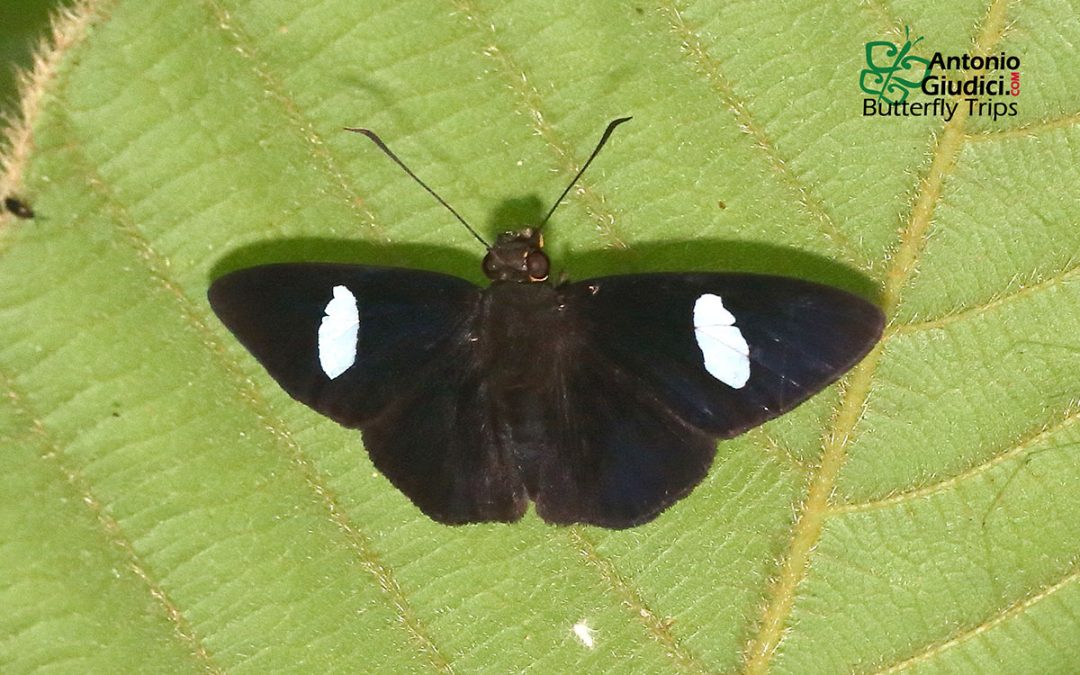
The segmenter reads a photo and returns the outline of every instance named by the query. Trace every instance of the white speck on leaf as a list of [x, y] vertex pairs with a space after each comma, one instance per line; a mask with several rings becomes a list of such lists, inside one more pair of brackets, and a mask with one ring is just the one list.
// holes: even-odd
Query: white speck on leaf
[[573, 632], [583, 645], [589, 649], [593, 649], [595, 646], [595, 641], [593, 637], [594, 629], [589, 626], [583, 618], [573, 626]]

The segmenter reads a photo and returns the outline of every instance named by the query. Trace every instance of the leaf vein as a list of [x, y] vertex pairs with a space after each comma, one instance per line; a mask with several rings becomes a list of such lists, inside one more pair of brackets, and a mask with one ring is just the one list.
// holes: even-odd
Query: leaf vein
[[901, 672], [930, 659], [948, 650], [983, 634], [1012, 618], [1019, 615], [1080, 579], [1080, 567], [1075, 567], [1058, 580], [1026, 598], [1017, 601], [981, 623], [957, 634], [949, 640], [930, 646], [922, 652], [882, 669], [875, 671], [875, 675]]
[[5, 373], [0, 373], [0, 385], [5, 391], [5, 396], [23, 416], [29, 419], [29, 432], [38, 439], [46, 452], [40, 453], [40, 459], [52, 465], [63, 479], [78, 496], [78, 502], [83, 504], [91, 513], [98, 524], [105, 541], [120, 551], [128, 568], [141, 582], [172, 626], [174, 635], [186, 644], [191, 654], [205, 672], [223, 673], [181, 610], [150, 572], [121, 526], [108, 512], [105, 505], [96, 496], [85, 478], [63, 461], [64, 452], [40, 418], [35, 415], [11, 378]]
[[365, 201], [356, 194], [346, 176], [338, 167], [335, 157], [310, 120], [306, 118], [298, 104], [282, 82], [259, 57], [254, 41], [248, 36], [233, 18], [229, 10], [217, 0], [203, 0], [203, 4], [213, 16], [213, 22], [233, 44], [236, 52], [249, 62], [256, 76], [270, 95], [281, 107], [292, 129], [298, 132], [309, 148], [313, 165], [320, 168], [352, 211], [364, 222], [378, 238], [388, 243], [392, 240]]
[[[330, 520], [342, 533], [360, 563], [397, 615], [401, 625], [435, 670], [448, 673], [453, 672], [451, 664], [437, 647], [413, 609], [390, 568], [382, 562], [371, 539], [353, 524], [325, 479], [283, 423], [271, 414], [256, 385], [218, 339], [198, 307], [187, 295], [181, 285], [167, 275], [168, 261], [156, 251], [137, 226], [126, 209], [112, 193], [107, 184], [83, 155], [76, 140], [67, 145], [70, 152], [78, 153], [82, 170], [92, 188], [103, 199], [110, 216], [116, 223], [133, 252], [156, 285], [167, 293], [179, 308], [185, 324], [196, 334], [207, 350], [235, 382], [238, 398], [251, 409], [273, 439], [281, 443], [290, 460], [328, 515]], [[57, 114], [57, 123], [70, 138], [75, 138], [67, 117]]]
[[[547, 122], [542, 110], [540, 94], [529, 81], [524, 71], [494, 40], [495, 30], [494, 24], [481, 18], [477, 9], [465, 0], [455, 0], [453, 4], [474, 29], [490, 38], [490, 45], [483, 50], [484, 55], [494, 59], [524, 106], [534, 131], [543, 138], [559, 159], [567, 173], [575, 173], [580, 167], [573, 158], [572, 152]], [[620, 575], [612, 562], [604, 557], [577, 531], [572, 528], [570, 538], [587, 563], [594, 568], [642, 623], [648, 635], [665, 646], [667, 652], [681, 668], [690, 672], [706, 672], [696, 657], [680, 644], [670, 629], [643, 601], [640, 591]], [[606, 200], [581, 181], [575, 191], [582, 200], [587, 211], [602, 233], [618, 248], [628, 248], [615, 229], [616, 217], [606, 206]]]
[[893, 325], [888, 332], [888, 337], [900, 334], [905, 334], [941, 328], [962, 320], [983, 314], [998, 307], [1012, 302], [1032, 293], [1045, 290], [1060, 284], [1069, 283], [1080, 271], [1080, 266], [1073, 265], [1035, 284], [1022, 286], [1013, 292], [996, 296], [987, 301], [980, 304], [952, 311], [936, 318]]
[[[759, 628], [744, 653], [746, 673], [763, 673], [768, 669], [782, 641], [799, 586], [808, 574], [812, 554], [822, 532], [837, 478], [846, 458], [846, 451], [868, 401], [873, 378], [885, 350], [883, 341], [845, 378], [844, 391], [832, 422], [824, 437], [821, 464], [811, 476], [807, 497], [800, 507], [788, 548], [767, 597]], [[903, 230], [887, 271], [882, 299], [886, 316], [895, 318], [902, 294], [915, 270], [932, 224], [934, 212], [941, 198], [944, 181], [953, 170], [963, 144], [967, 115], [962, 105], [937, 139], [926, 175], [921, 179], [908, 224]], [[987, 10], [973, 45], [973, 54], [985, 54], [997, 44], [1005, 29], [1005, 16], [1008, 0], [993, 0]]]
[[804, 477], [810, 473], [810, 467], [788, 447], [760, 427], [756, 427], [747, 432], [748, 440], [752, 441], [765, 452], [779, 458], [786, 468]]
[[753, 140], [753, 144], [764, 156], [770, 167], [779, 177], [783, 186], [794, 195], [798, 203], [817, 224], [820, 231], [842, 254], [850, 264], [867, 271], [872, 265], [867, 256], [853, 245], [848, 237], [836, 223], [823, 204], [789, 167], [788, 162], [778, 151], [762, 125], [758, 123], [750, 113], [747, 104], [736, 94], [732, 85], [722, 72], [720, 63], [709, 52], [702, 39], [685, 21], [678, 6], [672, 0], [668, 0], [661, 5], [667, 16], [671, 29], [681, 41], [684, 50], [690, 57], [697, 69], [735, 118], [740, 130]]
[[681, 670], [692, 673], [707, 673], [699, 658], [680, 642], [670, 629], [669, 624], [659, 617], [648, 605], [637, 588], [620, 574], [612, 562], [598, 552], [592, 542], [587, 539], [579, 527], [572, 526], [567, 528], [566, 532], [572, 546], [577, 549], [586, 565], [595, 569], [610, 588], [639, 619], [646, 629], [649, 636], [660, 644]]
[[[482, 17], [477, 7], [466, 0], [451, 0], [451, 4], [460, 12], [471, 27], [483, 36], [487, 46], [481, 50], [482, 54], [492, 59], [516, 96], [523, 109], [533, 131], [542, 138], [555, 155], [562, 171], [569, 175], [575, 175], [580, 168], [571, 148], [557, 133], [543, 113], [542, 96], [530, 81], [526, 72], [496, 40], [496, 29], [494, 23]], [[610, 241], [615, 248], [625, 250], [629, 248], [618, 232], [618, 217], [608, 206], [606, 198], [581, 177], [574, 190], [601, 235]]]
[[1030, 448], [1071, 427], [1080, 417], [1080, 410], [1074, 402], [1056, 422], [1043, 424], [1016, 440], [1012, 446], [993, 455], [988, 459], [963, 471], [938, 482], [870, 501], [835, 505], [830, 508], [830, 513], [837, 514], [860, 512], [884, 508], [946, 491], [965, 481], [987, 472], [993, 468], [1023, 454]]
[[898, 38], [904, 34], [901, 29], [907, 22], [903, 21], [896, 17], [894, 9], [883, 0], [865, 0], [859, 3], [860, 7], [867, 8], [881, 23], [893, 27], [886, 32]]
[[1008, 129], [990, 129], [966, 135], [967, 140], [975, 142], [998, 142], [1018, 138], [1034, 138], [1038, 135], [1060, 129], [1069, 129], [1080, 125], [1080, 112], [1075, 113], [1055, 118], [1047, 118], [1036, 120]]

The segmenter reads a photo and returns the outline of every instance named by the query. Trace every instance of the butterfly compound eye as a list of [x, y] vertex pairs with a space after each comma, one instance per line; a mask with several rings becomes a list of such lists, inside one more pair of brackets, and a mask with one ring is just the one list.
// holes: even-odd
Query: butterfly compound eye
[[526, 267], [530, 280], [535, 281], [543, 281], [548, 278], [550, 262], [547, 256], [541, 251], [535, 250], [528, 253], [526, 260]]
[[493, 251], [489, 251], [484, 257], [482, 265], [484, 273], [488, 278], [493, 280], [497, 278], [500, 265]]

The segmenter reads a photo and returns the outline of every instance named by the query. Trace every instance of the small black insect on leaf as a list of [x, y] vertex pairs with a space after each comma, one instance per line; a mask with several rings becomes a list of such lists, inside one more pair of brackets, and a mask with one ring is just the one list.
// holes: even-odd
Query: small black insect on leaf
[[458, 218], [488, 250], [481, 266], [491, 285], [482, 289], [463, 279], [425, 271], [332, 263], [273, 264], [238, 270], [213, 281], [208, 298], [219, 318], [291, 396], [345, 426], [359, 429], [375, 466], [429, 517], [446, 524], [518, 520], [532, 501], [541, 519], [554, 524], [587, 523], [619, 529], [647, 522], [686, 495], [704, 478], [717, 452], [716, 444], [788, 411], [834, 381], [861, 359], [880, 338], [884, 319], [878, 307], [845, 291], [799, 279], [735, 273], [659, 273], [601, 277], [570, 283], [552, 284], [540, 230], [619, 124], [630, 118], [619, 118], [609, 125], [592, 154], [540, 224], [500, 235], [491, 246], [369, 130], [359, 129]]
[[24, 219], [32, 219], [35, 215], [30, 205], [25, 201], [17, 197], [9, 196], [3, 199], [4, 209], [19, 218]]

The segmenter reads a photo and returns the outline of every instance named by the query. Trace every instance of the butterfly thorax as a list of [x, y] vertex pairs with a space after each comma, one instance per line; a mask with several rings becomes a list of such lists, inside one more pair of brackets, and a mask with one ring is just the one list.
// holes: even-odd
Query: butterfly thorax
[[537, 478], [528, 472], [539, 465], [537, 458], [550, 451], [553, 404], [560, 388], [558, 373], [563, 372], [568, 338], [564, 305], [560, 300], [560, 291], [550, 283], [521, 283], [495, 281], [483, 293], [474, 331], [479, 336], [478, 353], [481, 372], [486, 374], [486, 399], [491, 409], [492, 433], [504, 460], [517, 466], [525, 485], [531, 490]]

